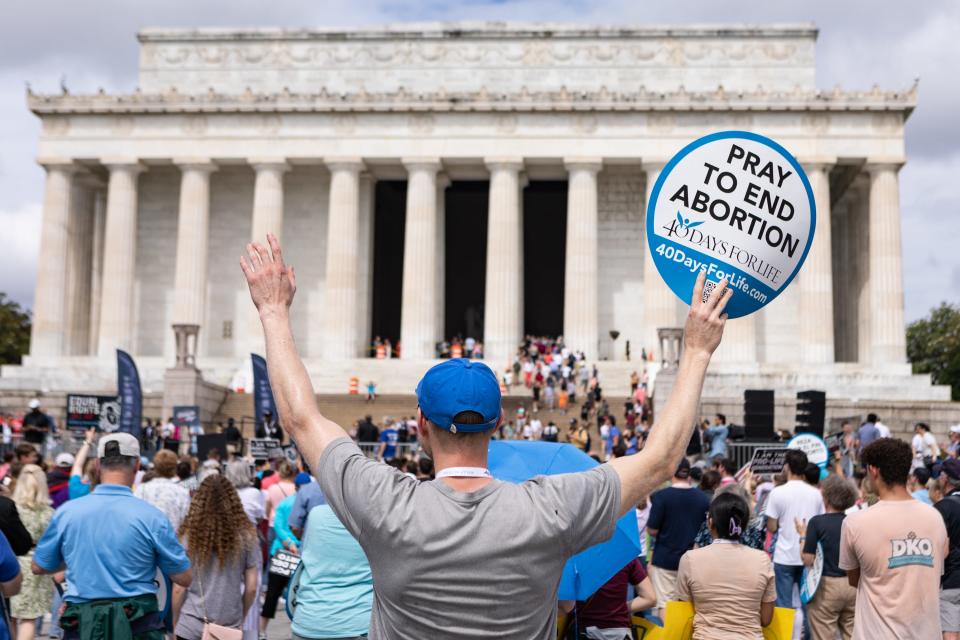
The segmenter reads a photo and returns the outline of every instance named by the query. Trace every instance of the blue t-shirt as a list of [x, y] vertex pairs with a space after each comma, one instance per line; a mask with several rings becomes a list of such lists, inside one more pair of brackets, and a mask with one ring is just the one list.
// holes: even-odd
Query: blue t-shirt
[[[18, 560], [4, 535], [0, 532], [0, 582], [7, 582], [16, 578], [20, 571], [20, 565]], [[10, 640], [9, 630], [5, 620], [5, 616], [0, 616], [0, 640]]]
[[371, 570], [365, 554], [356, 539], [346, 530], [329, 505], [320, 505], [309, 511], [302, 557], [302, 572], [297, 593], [297, 604], [291, 627], [294, 633], [303, 638], [337, 638], [361, 636], [368, 633], [373, 597], [373, 582]]
[[71, 475], [68, 486], [68, 495], [70, 500], [72, 500], [89, 495], [90, 491], [90, 484], [83, 481], [82, 477], [78, 475]]
[[858, 438], [860, 443], [859, 450], [861, 453], [864, 448], [880, 437], [880, 433], [879, 430], [874, 423], [866, 422], [858, 429]]
[[386, 443], [383, 455], [383, 460], [388, 460], [393, 459], [396, 455], [396, 445], [398, 441], [398, 432], [395, 428], [391, 427], [382, 431], [380, 435], [380, 442]]
[[180, 573], [190, 569], [190, 563], [166, 515], [154, 506], [135, 497], [130, 488], [122, 485], [100, 484], [88, 496], [67, 502], [57, 510], [34, 552], [34, 561], [46, 571], [56, 571], [65, 564], [68, 587], [64, 598], [69, 602], [84, 602], [92, 600], [123, 598], [156, 593], [157, 587], [154, 581], [158, 567], [166, 576]]
[[606, 453], [612, 453], [614, 445], [615, 439], [619, 438], [620, 434], [620, 431], [618, 427], [612, 424], [609, 428], [607, 437], [606, 442]]
[[307, 517], [313, 507], [326, 504], [326, 500], [320, 487], [316, 480], [300, 487], [295, 494], [295, 499], [288, 518], [288, 524], [290, 528], [300, 530], [303, 536], [303, 530], [306, 524]]
[[270, 551], [271, 556], [275, 555], [280, 549], [284, 548], [283, 542], [286, 540], [295, 545], [299, 549], [299, 541], [290, 529], [289, 521], [289, 517], [293, 505], [296, 498], [296, 494], [291, 494], [283, 499], [275, 508], [274, 517], [274, 523], [273, 527], [275, 535]]
[[727, 457], [727, 438], [729, 434], [729, 427], [726, 425], [717, 425], [707, 429], [704, 434], [710, 441], [710, 450], [708, 456], [710, 458], [723, 457]]
[[663, 569], [677, 571], [682, 554], [691, 549], [701, 525], [705, 522], [710, 500], [705, 493], [695, 488], [668, 487], [652, 494], [650, 514], [647, 525], [648, 529], [658, 530], [652, 558], [652, 564]]

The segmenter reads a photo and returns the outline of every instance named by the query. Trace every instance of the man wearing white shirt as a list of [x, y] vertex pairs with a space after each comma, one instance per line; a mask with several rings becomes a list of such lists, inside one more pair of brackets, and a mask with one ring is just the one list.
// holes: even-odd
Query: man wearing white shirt
[[891, 437], [891, 432], [889, 427], [880, 421], [879, 417], [875, 424], [880, 438], [887, 438]]
[[915, 427], [915, 434], [912, 440], [913, 459], [911, 470], [920, 467], [926, 466], [928, 461], [932, 464], [939, 456], [939, 447], [934, 436], [930, 433], [930, 429], [928, 425], [924, 423], [918, 423]]
[[808, 463], [806, 453], [791, 448], [786, 455], [784, 470], [787, 476], [787, 483], [772, 490], [768, 499], [766, 509], [768, 531], [778, 534], [773, 560], [777, 596], [776, 607], [793, 608], [793, 593], [795, 585], [799, 589], [803, 567], [801, 551], [804, 541], [798, 531], [798, 525], [804, 527], [813, 516], [824, 513], [822, 497], [818, 490], [805, 482], [804, 473]]

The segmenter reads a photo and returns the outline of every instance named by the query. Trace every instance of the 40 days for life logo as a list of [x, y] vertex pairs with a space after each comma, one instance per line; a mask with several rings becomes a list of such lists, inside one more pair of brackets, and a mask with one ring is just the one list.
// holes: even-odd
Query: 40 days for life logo
[[752, 132], [726, 131], [708, 135], [687, 145], [665, 166], [652, 190], [647, 212], [648, 248], [660, 274], [675, 294], [689, 305], [698, 273], [703, 269], [707, 276], [706, 294], [723, 278], [727, 278], [733, 294], [725, 310], [732, 319], [756, 312], [783, 292], [800, 270], [814, 237], [816, 213], [813, 193], [806, 175], [794, 157], [775, 141]]

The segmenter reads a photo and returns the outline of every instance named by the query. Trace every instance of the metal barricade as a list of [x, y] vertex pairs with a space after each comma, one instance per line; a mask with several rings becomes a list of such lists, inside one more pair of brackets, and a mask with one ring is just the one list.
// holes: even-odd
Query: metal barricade
[[[419, 444], [416, 442], [411, 443], [398, 443], [395, 445], [396, 451], [396, 457], [401, 458], [407, 457], [414, 458], [419, 450]], [[366, 457], [376, 459], [381, 443], [379, 442], [360, 442], [357, 444]]]

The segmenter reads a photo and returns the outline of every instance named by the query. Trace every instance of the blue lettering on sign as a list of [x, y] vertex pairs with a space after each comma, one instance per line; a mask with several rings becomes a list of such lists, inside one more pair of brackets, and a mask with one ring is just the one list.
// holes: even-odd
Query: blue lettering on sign
[[[809, 252], [815, 232], [816, 212], [812, 188], [802, 168], [794, 157], [775, 141], [752, 132], [724, 131], [705, 136], [689, 144], [674, 156], [660, 173], [648, 201], [646, 226], [648, 249], [661, 276], [675, 294], [689, 305], [699, 271], [706, 272], [709, 290], [725, 277], [734, 292], [725, 310], [731, 319], [748, 315], [768, 304], [785, 290], [799, 271]], [[723, 147], [700, 149], [719, 142]]]

